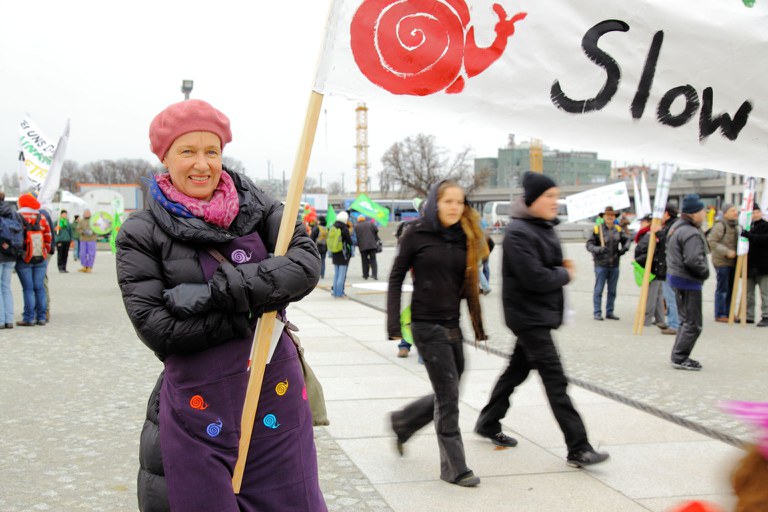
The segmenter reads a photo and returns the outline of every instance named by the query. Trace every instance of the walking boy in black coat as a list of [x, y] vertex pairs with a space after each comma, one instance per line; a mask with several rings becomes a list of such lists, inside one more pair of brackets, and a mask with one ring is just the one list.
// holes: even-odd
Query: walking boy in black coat
[[491, 439], [494, 444], [501, 446], [515, 446], [517, 441], [502, 433], [500, 421], [506, 415], [514, 389], [525, 381], [532, 369], [539, 370], [553, 413], [563, 432], [568, 450], [567, 464], [576, 468], [604, 462], [610, 455], [595, 451], [588, 441], [585, 426], [567, 394], [567, 381], [550, 331], [559, 327], [562, 323], [564, 303], [563, 288], [574, 276], [573, 262], [563, 259], [560, 242], [554, 230], [558, 211], [559, 190], [551, 179], [541, 174], [526, 173], [523, 180], [524, 200], [513, 205], [511, 216], [513, 220], [508, 227], [503, 241], [502, 290], [506, 324], [518, 338], [508, 367], [498, 379], [487, 405], [482, 410], [475, 427], [475, 432]]

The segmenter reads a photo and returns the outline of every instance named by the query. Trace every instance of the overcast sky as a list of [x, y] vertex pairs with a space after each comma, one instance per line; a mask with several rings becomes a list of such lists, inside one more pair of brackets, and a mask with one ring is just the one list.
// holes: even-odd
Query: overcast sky
[[[0, 0], [0, 69], [3, 77], [0, 98], [0, 154], [3, 173], [16, 172], [18, 124], [26, 112], [51, 139], [57, 140], [68, 117], [71, 121], [71, 136], [66, 158], [83, 163], [103, 159], [140, 158], [155, 161], [149, 150], [148, 127], [152, 118], [167, 105], [183, 99], [180, 87], [182, 79], [194, 79], [192, 97], [206, 100], [231, 117], [233, 142], [225, 148], [225, 155], [241, 160], [251, 176], [266, 178], [268, 161], [272, 162], [273, 176], [290, 175], [312, 83], [329, 1], [325, 0], [300, 0], [273, 2], [251, 2], [176, 0], [119, 2], [38, 0], [34, 2]], [[401, 112], [369, 102], [369, 156], [372, 177], [379, 175], [381, 155], [392, 143], [420, 132], [436, 135], [438, 144], [456, 151], [471, 146], [477, 156], [496, 156], [496, 149], [506, 144], [507, 134], [502, 130], [447, 122]], [[308, 175], [327, 184], [344, 179], [346, 190], [354, 187], [356, 100], [326, 97]]]

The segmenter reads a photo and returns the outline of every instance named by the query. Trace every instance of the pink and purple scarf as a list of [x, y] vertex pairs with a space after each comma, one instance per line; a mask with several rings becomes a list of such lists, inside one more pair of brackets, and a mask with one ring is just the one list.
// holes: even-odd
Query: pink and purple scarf
[[[171, 181], [169, 173], [158, 174], [154, 177], [160, 192], [169, 202], [182, 207], [192, 216], [200, 218], [206, 222], [225, 229], [229, 228], [239, 211], [239, 202], [236, 188], [232, 179], [226, 171], [222, 171], [219, 182], [210, 201], [206, 201], [188, 196], [177, 189]], [[171, 208], [161, 200], [161, 205], [173, 213], [181, 213], [181, 216], [185, 216], [178, 207]]]

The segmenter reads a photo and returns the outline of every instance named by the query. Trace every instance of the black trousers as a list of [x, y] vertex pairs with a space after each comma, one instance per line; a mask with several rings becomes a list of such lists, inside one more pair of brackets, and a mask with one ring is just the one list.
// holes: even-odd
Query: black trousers
[[702, 330], [702, 290], [689, 290], [675, 289], [676, 299], [680, 324], [677, 333], [671, 356], [672, 363], [680, 363], [684, 361], [689, 357]]
[[465, 462], [465, 454], [459, 424], [459, 381], [464, 369], [463, 340], [460, 328], [448, 329], [439, 325], [425, 322], [412, 322], [412, 329], [414, 341], [424, 362], [434, 393], [421, 398], [392, 414], [393, 428], [401, 441], [405, 441], [434, 419], [441, 460], [441, 479], [453, 483], [460, 477], [470, 471]]
[[361, 251], [362, 273], [364, 278], [367, 279], [369, 276], [369, 268], [370, 270], [370, 276], [377, 280], [377, 267], [376, 248], [368, 250]]
[[539, 328], [522, 331], [516, 331], [517, 341], [508, 366], [499, 378], [491, 394], [489, 402], [482, 410], [476, 424], [475, 430], [482, 435], [494, 435], [502, 430], [500, 422], [505, 416], [510, 406], [510, 398], [516, 387], [524, 382], [532, 369], [537, 369], [543, 382], [552, 411], [563, 433], [569, 453], [581, 450], [591, 449], [583, 422], [567, 393], [567, 380], [549, 328]]
[[56, 245], [57, 258], [58, 270], [66, 270], [67, 263], [69, 250], [70, 246], [70, 242], [57, 242]]

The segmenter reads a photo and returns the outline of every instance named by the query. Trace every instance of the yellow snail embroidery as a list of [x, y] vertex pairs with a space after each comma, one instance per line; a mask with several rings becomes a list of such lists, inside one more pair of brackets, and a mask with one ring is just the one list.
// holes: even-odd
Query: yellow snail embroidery
[[289, 385], [287, 378], [286, 380], [278, 383], [277, 384], [275, 388], [275, 391], [279, 397], [285, 395], [288, 389]]

